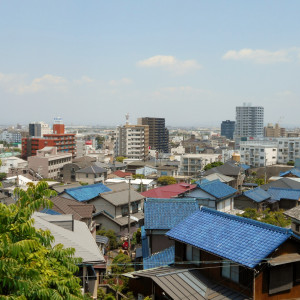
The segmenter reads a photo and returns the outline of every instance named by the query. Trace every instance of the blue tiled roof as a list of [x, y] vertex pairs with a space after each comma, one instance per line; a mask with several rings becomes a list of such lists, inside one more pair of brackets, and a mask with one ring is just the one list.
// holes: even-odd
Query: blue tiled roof
[[263, 223], [249, 219], [228, 214], [208, 208], [202, 207], [201, 210], [193, 214], [169, 231], [166, 235], [174, 239], [207, 251], [224, 258], [252, 268], [254, 267], [274, 251], [293, 234], [291, 229], [286, 229], [268, 224]]
[[174, 263], [175, 259], [175, 246], [172, 246], [168, 248], [149, 257], [145, 259], [143, 259], [143, 265], [144, 269], [148, 269], [157, 267], [169, 265]]
[[289, 174], [295, 175], [296, 176], [300, 178], [300, 169], [296, 168], [294, 168], [285, 172], [280, 172], [280, 177], [283, 177]]
[[144, 226], [142, 226], [141, 229], [142, 248], [142, 253], [143, 259], [144, 259], [148, 257], [149, 257], [149, 247], [148, 240]]
[[67, 189], [65, 189], [65, 192], [78, 201], [87, 201], [92, 199], [96, 197], [101, 193], [112, 191], [112, 190], [103, 184], [101, 183], [97, 183], [99, 184], [95, 184], [83, 186]]
[[215, 179], [217, 180], [210, 181], [206, 183], [199, 184], [196, 186], [202, 190], [217, 198], [221, 198], [228, 197], [234, 194], [237, 190], [231, 187], [224, 183], [222, 183], [219, 179]]
[[46, 209], [44, 209], [40, 212], [43, 213], [53, 215], [61, 215], [61, 213], [54, 211], [56, 210], [50, 209], [44, 208]]
[[245, 164], [240, 164], [241, 167], [245, 170], [251, 169], [250, 168], [250, 166]]
[[294, 200], [298, 201], [300, 197], [300, 189], [290, 189], [282, 188], [272, 187], [268, 189], [267, 193], [271, 195], [271, 199], [279, 201], [281, 199], [287, 199]]
[[204, 178], [202, 179], [200, 180], [202, 181], [199, 180], [194, 183], [197, 184], [197, 185], [205, 183], [210, 182], [208, 179]]
[[271, 196], [271, 195], [262, 189], [258, 187], [259, 188], [257, 188], [250, 190], [244, 192], [244, 195], [256, 202], [261, 202], [270, 198]]
[[169, 230], [197, 210], [200, 210], [196, 200], [192, 198], [186, 198], [182, 199], [178, 198], [172, 199], [162, 199], [148, 198], [144, 205], [144, 223], [145, 229], [162, 229]]

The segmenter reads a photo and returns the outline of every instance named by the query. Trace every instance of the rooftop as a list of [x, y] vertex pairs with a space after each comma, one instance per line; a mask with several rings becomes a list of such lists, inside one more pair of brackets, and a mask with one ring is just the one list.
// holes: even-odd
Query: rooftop
[[180, 198], [176, 199], [158, 199], [148, 198], [144, 204], [144, 209], [145, 217], [144, 228], [153, 230], [154, 229], [162, 229], [167, 230], [172, 228], [176, 225], [182, 221], [187, 217], [199, 209], [199, 207], [196, 200], [194, 199]]
[[297, 202], [300, 198], [300, 189], [290, 189], [282, 188], [272, 187], [268, 189], [267, 193], [270, 194], [272, 200], [274, 200], [278, 201], [282, 199], [296, 200]]
[[300, 206], [297, 206], [284, 212], [285, 215], [292, 218], [297, 220], [300, 221]]
[[143, 265], [144, 269], [156, 268], [156, 267], [169, 265], [174, 263], [175, 259], [175, 246], [172, 246], [160, 252], [154, 254], [149, 257], [143, 259]]
[[207, 208], [202, 207], [200, 211], [196, 212], [187, 218], [182, 222], [170, 230], [166, 235], [173, 239], [193, 246], [248, 267], [253, 268], [265, 259], [283, 243], [293, 235], [292, 230], [275, 226], [245, 218], [227, 214], [222, 212]]
[[223, 183], [218, 179], [215, 180], [206, 182], [205, 182], [201, 184], [198, 184], [197, 187], [211, 195], [217, 198], [223, 198], [231, 196], [237, 192], [237, 190], [224, 183]]
[[300, 169], [296, 168], [294, 168], [285, 172], [280, 172], [280, 177], [283, 177], [287, 175], [293, 175], [300, 178]]
[[149, 190], [140, 194], [144, 195], [142, 196], [153, 198], [165, 198], [170, 199], [168, 198], [176, 197], [196, 188], [197, 187], [195, 184], [180, 183], [164, 186]]
[[256, 202], [258, 202], [258, 203], [271, 198], [271, 195], [259, 187], [256, 188], [251, 190], [249, 190], [244, 192], [244, 195]]
[[78, 201], [87, 201], [92, 199], [96, 197], [101, 193], [112, 191], [110, 188], [101, 183], [97, 183], [99, 184], [95, 184], [83, 186], [67, 189], [65, 189], [65, 192], [71, 196], [73, 198]]

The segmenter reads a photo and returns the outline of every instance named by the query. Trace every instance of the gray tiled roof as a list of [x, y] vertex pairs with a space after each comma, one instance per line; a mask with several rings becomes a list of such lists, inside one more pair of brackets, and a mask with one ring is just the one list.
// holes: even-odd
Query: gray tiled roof
[[106, 172], [108, 171], [104, 168], [98, 166], [94, 164], [90, 166], [76, 171], [76, 173], [94, 174], [108, 173]]
[[61, 185], [53, 186], [52, 189], [56, 191], [59, 194], [63, 192], [64, 192], [65, 189], [67, 189], [81, 186], [81, 184], [79, 182], [75, 182], [71, 184]]
[[[52, 245], [63, 244], [67, 248], [75, 248], [75, 257], [81, 257], [84, 263], [96, 263], [105, 262], [105, 260], [87, 226], [84, 222], [74, 220], [74, 231], [63, 228], [48, 221], [47, 220], [48, 217], [41, 213], [34, 213], [33, 217], [35, 221], [34, 226], [37, 228], [44, 230], [50, 230], [55, 239]], [[61, 217], [60, 215], [58, 216], [51, 216], [52, 219], [56, 217]]]
[[285, 177], [284, 177], [280, 179], [269, 183], [264, 185], [262, 185], [259, 187], [266, 191], [270, 188], [273, 187], [283, 188], [296, 189], [300, 189], [300, 182], [295, 181], [295, 180]]
[[[114, 191], [110, 192], [102, 193], [101, 196], [103, 198], [114, 205], [115, 206], [119, 206], [128, 203], [129, 190], [128, 189], [124, 189], [126, 190], [123, 190], [115, 192]], [[144, 199], [145, 197], [140, 194], [134, 190], [131, 189], [130, 192], [130, 196], [131, 202], [132, 202]]]
[[300, 221], [300, 206], [297, 206], [284, 212], [285, 216], [286, 214], [287, 216], [297, 220]]

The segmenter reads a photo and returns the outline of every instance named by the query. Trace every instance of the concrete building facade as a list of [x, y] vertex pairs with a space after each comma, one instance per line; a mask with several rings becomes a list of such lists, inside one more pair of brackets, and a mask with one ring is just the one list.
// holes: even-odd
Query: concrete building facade
[[146, 160], [148, 158], [149, 150], [149, 125], [130, 125], [126, 124], [126, 125], [118, 127], [116, 133], [115, 156], [123, 156], [132, 159]]
[[28, 157], [28, 168], [33, 170], [39, 174], [44, 178], [55, 179], [59, 179], [61, 171], [64, 165], [71, 163], [72, 159], [72, 153], [58, 153], [56, 147], [46, 147], [42, 149], [37, 151], [35, 156]]
[[138, 119], [138, 125], [148, 125], [149, 127], [149, 144], [150, 148], [158, 151], [159, 152], [169, 153], [169, 132], [167, 128], [165, 126], [165, 120], [166, 119], [162, 118], [143, 117]]
[[232, 140], [234, 135], [235, 127], [235, 121], [225, 120], [227, 121], [222, 121], [221, 126], [221, 136], [225, 136], [227, 138]]
[[265, 128], [264, 126], [264, 136], [267, 137], [276, 137], [274, 138], [281, 137], [285, 137], [286, 135], [286, 130], [285, 128], [281, 128], [277, 122], [274, 127], [273, 123], [272, 125], [270, 122]]

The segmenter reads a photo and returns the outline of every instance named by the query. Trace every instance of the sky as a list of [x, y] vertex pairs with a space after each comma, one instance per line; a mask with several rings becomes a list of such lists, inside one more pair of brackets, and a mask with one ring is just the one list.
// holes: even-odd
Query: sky
[[51, 124], [54, 117], [61, 116], [66, 124], [113, 126], [125, 124], [125, 114], [129, 112], [131, 124], [136, 124], [137, 117], [164, 117], [168, 126], [218, 126], [222, 120], [235, 120], [235, 106], [242, 106], [244, 102], [265, 107], [265, 123], [279, 123], [285, 126], [299, 126], [300, 97], [300, 17], [300, 1], [254, 1], [154, 0], [150, 1], [98, 0], [41, 0], [0, 0], [0, 124], [26, 124], [32, 121], [45, 121]]

